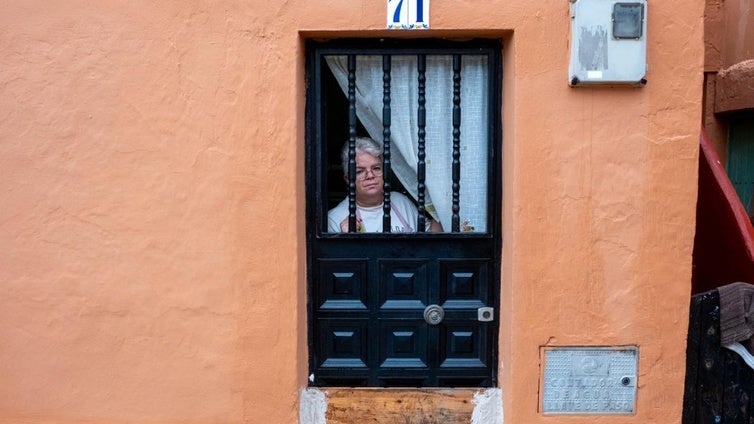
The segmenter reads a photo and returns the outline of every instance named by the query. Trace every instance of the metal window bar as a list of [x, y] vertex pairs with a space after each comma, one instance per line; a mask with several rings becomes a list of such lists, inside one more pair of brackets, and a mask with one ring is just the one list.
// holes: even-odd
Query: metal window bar
[[[417, 172], [417, 199], [418, 205], [417, 232], [425, 232], [426, 222], [426, 193], [426, 54], [418, 54], [417, 59], [418, 103], [417, 111], [418, 139]], [[461, 80], [462, 54], [454, 54], [452, 63], [453, 69], [453, 99], [452, 122], [453, 129], [452, 164], [452, 205], [451, 232], [460, 232], [460, 174], [461, 170], [460, 151], [461, 101]], [[383, 212], [383, 233], [391, 233], [391, 186], [390, 181], [392, 173], [391, 164], [391, 54], [383, 54], [383, 114], [383, 191], [384, 195]], [[351, 233], [356, 232], [356, 220], [355, 181], [356, 165], [355, 161], [356, 151], [355, 146], [357, 119], [356, 114], [356, 54], [348, 54], [348, 99], [349, 121], [348, 173], [349, 179], [348, 189], [349, 209], [348, 226]]]
[[356, 193], [356, 164], [355, 160], [356, 128], [356, 101], [355, 90], [356, 68], [356, 55], [348, 54], [348, 101], [349, 105], [348, 109], [349, 120], [348, 175], [349, 179], [348, 188], [349, 216], [348, 221], [349, 233], [353, 233], [357, 231], [356, 220], [356, 203], [355, 199]]
[[418, 129], [418, 135], [417, 190], [418, 211], [417, 226], [416, 232], [425, 232], [425, 192], [426, 188], [425, 181], [426, 176], [425, 147], [425, 139], [426, 133], [425, 129], [426, 123], [426, 110], [425, 106], [426, 100], [425, 94], [426, 70], [426, 55], [420, 53], [417, 57], [418, 99], [417, 119]]
[[382, 56], [383, 62], [383, 111], [382, 115], [383, 121], [383, 214], [383, 232], [387, 233], [391, 232], [391, 201], [390, 197], [391, 191], [391, 142], [390, 144], [391, 131], [391, 55], [387, 54]]
[[460, 92], [462, 57], [458, 53], [453, 56], [453, 115], [452, 122], [453, 128], [452, 133], [453, 137], [452, 160], [452, 207], [451, 232], [460, 232], [460, 175], [461, 169], [460, 150], [461, 100]]

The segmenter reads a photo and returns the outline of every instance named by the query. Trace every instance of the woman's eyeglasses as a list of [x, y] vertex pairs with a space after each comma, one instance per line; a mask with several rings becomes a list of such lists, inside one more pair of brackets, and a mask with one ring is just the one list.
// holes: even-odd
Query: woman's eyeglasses
[[379, 177], [383, 175], [383, 170], [381, 165], [376, 165], [370, 168], [356, 168], [356, 180], [360, 181], [364, 180], [369, 172], [375, 177]]

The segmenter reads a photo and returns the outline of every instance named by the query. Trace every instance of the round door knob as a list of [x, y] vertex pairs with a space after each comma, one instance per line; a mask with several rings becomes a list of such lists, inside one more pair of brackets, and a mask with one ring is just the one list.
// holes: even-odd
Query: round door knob
[[444, 317], [444, 311], [442, 307], [438, 305], [434, 304], [426, 307], [424, 313], [424, 318], [427, 323], [431, 325], [437, 325], [441, 323]]

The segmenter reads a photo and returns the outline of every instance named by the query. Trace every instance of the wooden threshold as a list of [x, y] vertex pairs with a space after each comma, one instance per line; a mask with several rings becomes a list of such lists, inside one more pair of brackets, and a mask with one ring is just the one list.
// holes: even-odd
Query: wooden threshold
[[328, 424], [378, 423], [400, 424], [470, 424], [475, 404], [472, 402], [474, 395], [485, 389], [436, 389], [328, 388], [322, 390], [326, 392], [327, 402], [326, 420]]

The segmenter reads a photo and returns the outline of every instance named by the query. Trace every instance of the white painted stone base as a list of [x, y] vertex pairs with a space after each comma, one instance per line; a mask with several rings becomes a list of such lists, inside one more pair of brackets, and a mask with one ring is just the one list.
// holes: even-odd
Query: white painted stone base
[[299, 414], [299, 424], [326, 424], [326, 418], [327, 402], [326, 393], [314, 388], [305, 388], [300, 391]]
[[498, 388], [493, 388], [475, 394], [472, 401], [475, 406], [472, 415], [471, 424], [503, 424], [502, 390]]

